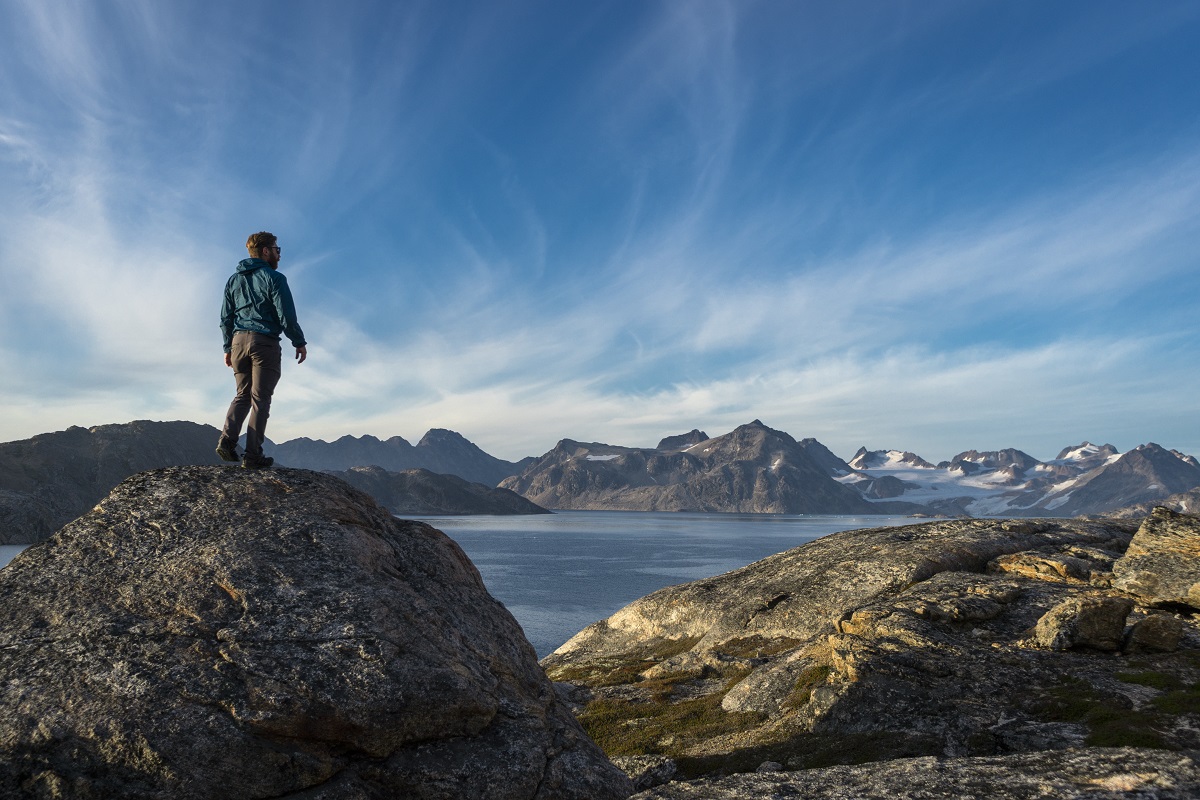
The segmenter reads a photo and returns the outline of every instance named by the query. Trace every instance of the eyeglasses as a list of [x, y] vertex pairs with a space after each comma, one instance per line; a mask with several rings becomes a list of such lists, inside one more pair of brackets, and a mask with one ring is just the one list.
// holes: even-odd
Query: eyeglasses
[[277, 254], [281, 254], [281, 248], [278, 246], [269, 246], [265, 249], [273, 249], [276, 253]]

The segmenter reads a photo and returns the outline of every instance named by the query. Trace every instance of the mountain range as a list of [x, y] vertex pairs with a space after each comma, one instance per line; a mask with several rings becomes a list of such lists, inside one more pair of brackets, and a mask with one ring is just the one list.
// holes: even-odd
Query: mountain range
[[[755, 420], [714, 438], [697, 429], [663, 438], [654, 448], [642, 448], [562, 439], [544, 456], [512, 462], [493, 457], [456, 432], [433, 428], [415, 446], [400, 437], [345, 436], [332, 442], [302, 438], [266, 446], [279, 465], [334, 472], [373, 494], [398, 513], [528, 513], [513, 495], [487, 488], [499, 486], [547, 509], [578, 509], [807, 514], [1048, 517], [1119, 514], [1127, 507], [1147, 508], [1170, 497], [1177, 507], [1199, 502], [1187, 492], [1200, 486], [1200, 465], [1194, 457], [1149, 442], [1122, 454], [1114, 446], [1086, 442], [1062, 449], [1057, 458], [1043, 462], [1019, 450], [965, 451], [936, 465], [909, 451], [861, 449], [846, 462], [813, 438], [798, 439]], [[215, 464], [216, 428], [194, 422], [134, 422], [54, 432], [0, 445], [0, 543], [38, 541], [90, 508], [119, 482], [133, 473], [165, 466]], [[447, 475], [483, 486], [466, 487]], [[415, 468], [425, 472], [396, 475]]]
[[656, 448], [633, 448], [565, 439], [519, 474], [500, 484], [547, 508], [623, 510], [765, 513], [862, 514], [914, 513], [922, 507], [903, 503], [871, 503], [855, 488], [832, 479], [830, 471], [849, 468], [815, 439], [797, 440], [756, 420], [715, 439], [699, 431], [666, 438]]
[[[83, 428], [78, 426], [0, 445], [0, 545], [38, 542], [90, 509], [123, 479], [142, 471], [171, 466], [222, 464], [213, 451], [220, 432], [214, 427], [186, 421], [161, 422], [145, 420]], [[428, 471], [408, 476], [394, 474], [409, 467], [386, 466], [406, 463], [401, 458], [360, 461], [349, 466], [374, 466], [378, 469], [342, 476], [355, 485], [368, 483], [383, 494], [378, 502], [408, 514], [541, 513], [532, 504], [491, 487], [518, 466], [492, 457], [455, 432], [434, 429], [415, 448], [397, 437], [385, 443], [371, 437], [346, 437], [333, 443], [298, 440], [273, 447], [278, 464], [327, 471], [346, 470], [345, 461], [354, 450], [369, 455], [404, 453], [424, 464], [432, 464], [458, 477]], [[487, 485], [469, 485], [484, 475]]]
[[1200, 465], [1194, 457], [1149, 442], [1122, 454], [1110, 444], [1098, 445], [1086, 442], [1063, 449], [1055, 459], [1042, 462], [1017, 449], [983, 452], [970, 450], [936, 466], [907, 451], [858, 451], [848, 464], [849, 472], [833, 475], [840, 483], [855, 488], [865, 496], [918, 503], [935, 512], [950, 515], [1044, 517], [1065, 517], [1102, 514], [1136, 504], [1149, 503], [1200, 486]]
[[415, 446], [398, 435], [382, 440], [370, 435], [358, 437], [347, 435], [331, 442], [303, 437], [278, 444], [271, 442], [264, 443], [264, 452], [286, 466], [326, 471], [342, 471], [361, 466], [375, 466], [395, 472], [413, 469], [424, 469], [434, 473], [456, 475], [468, 481], [494, 486], [507, 477], [520, 472], [534, 459], [530, 458], [514, 463], [491, 456], [457, 432], [436, 428], [429, 430]]
[[1065, 517], [1103, 514], [1135, 504], [1152, 502], [1200, 486], [1200, 465], [1194, 457], [1149, 442], [1123, 454], [1113, 446], [1084, 443], [1064, 449], [1057, 458], [1043, 462], [1017, 449], [982, 452], [970, 449], [936, 465], [909, 451], [860, 449], [849, 462], [843, 461], [814, 439], [797, 440], [756, 420], [716, 438], [697, 430], [662, 440], [656, 448], [632, 448], [563, 439], [549, 452], [501, 484], [548, 508], [671, 511], [851, 514], [911, 514], [937, 516]]

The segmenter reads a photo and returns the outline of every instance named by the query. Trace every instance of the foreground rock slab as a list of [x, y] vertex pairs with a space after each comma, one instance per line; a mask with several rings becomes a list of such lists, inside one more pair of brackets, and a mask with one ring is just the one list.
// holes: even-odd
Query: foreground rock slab
[[958, 800], [1119, 800], [1187, 800], [1200, 796], [1200, 763], [1197, 752], [1179, 753], [1130, 748], [1083, 748], [1070, 750], [997, 757], [942, 759], [927, 757], [856, 766], [831, 767], [791, 773], [747, 774], [683, 783], [672, 783], [634, 795], [633, 800], [758, 800], [762, 798], [803, 798], [807, 800], [904, 800], [920, 798], [954, 798]]
[[1165, 513], [1139, 523], [1123, 520], [959, 520], [837, 533], [722, 575], [659, 590], [582, 631], [541, 662], [572, 700], [586, 729], [611, 757], [657, 755], [673, 759], [681, 779], [755, 770], [769, 761], [791, 771], [919, 756], [990, 756], [1084, 747], [1152, 747], [1170, 750], [1200, 750], [1200, 602], [1186, 553], [1200, 552], [1198, 520]]
[[181, 467], [142, 473], [126, 480], [93, 510], [0, 572], [0, 796], [99, 798], [367, 798], [625, 798], [632, 786], [592, 743], [558, 699], [515, 620], [487, 591], [472, 564], [452, 540], [427, 525], [396, 520], [366, 495], [331, 476], [299, 470], [246, 471], [235, 468]]

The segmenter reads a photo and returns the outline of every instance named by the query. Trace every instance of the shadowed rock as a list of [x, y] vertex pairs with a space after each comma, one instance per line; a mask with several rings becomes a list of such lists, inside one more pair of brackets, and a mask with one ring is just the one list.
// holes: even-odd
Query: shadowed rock
[[434, 473], [424, 469], [411, 469], [393, 473], [375, 465], [330, 473], [369, 494], [394, 514], [404, 515], [483, 514], [507, 515], [546, 514], [550, 512], [509, 490], [489, 487], [479, 483], [473, 483], [455, 475]]
[[328, 475], [296, 470], [253, 471], [182, 466], [137, 475], [120, 484], [95, 510], [24, 553], [0, 574], [0, 795], [159, 798], [624, 798], [631, 785], [589, 740], [555, 695], [514, 619], [487, 591], [472, 564], [450, 539], [427, 525], [397, 520], [361, 492]]
[[136, 472], [169, 466], [219, 464], [214, 448], [220, 433], [215, 427], [188, 422], [156, 422], [140, 420], [123, 424], [103, 425], [90, 428], [72, 427], [64, 431], [38, 435], [26, 440], [0, 443], [0, 544], [25, 544], [44, 540], [68, 522], [87, 512], [121, 481]]
[[1195, 754], [1127, 748], [1111, 749], [1092, 748], [1000, 757], [943, 759], [927, 757], [858, 766], [845, 766], [786, 773], [751, 774], [670, 784], [637, 794], [630, 800], [759, 800], [763, 798], [803, 798], [807, 800], [923, 800], [927, 798], [954, 798], [958, 800], [1147, 800], [1189, 800], [1200, 795], [1200, 767]]

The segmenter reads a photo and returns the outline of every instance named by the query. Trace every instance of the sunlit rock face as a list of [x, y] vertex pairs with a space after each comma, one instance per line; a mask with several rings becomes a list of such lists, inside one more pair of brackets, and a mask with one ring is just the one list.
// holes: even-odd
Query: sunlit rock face
[[1195, 519], [1158, 512], [1143, 525], [1129, 520], [956, 520], [837, 533], [731, 572], [654, 592], [580, 632], [542, 662], [551, 678], [568, 684], [583, 725], [611, 756], [664, 755], [673, 759], [680, 779], [777, 765], [785, 771], [915, 756], [966, 757], [1102, 746], [1200, 747], [1200, 641], [1190, 572], [1196, 559], [1169, 558], [1200, 546], [1200, 527]]

